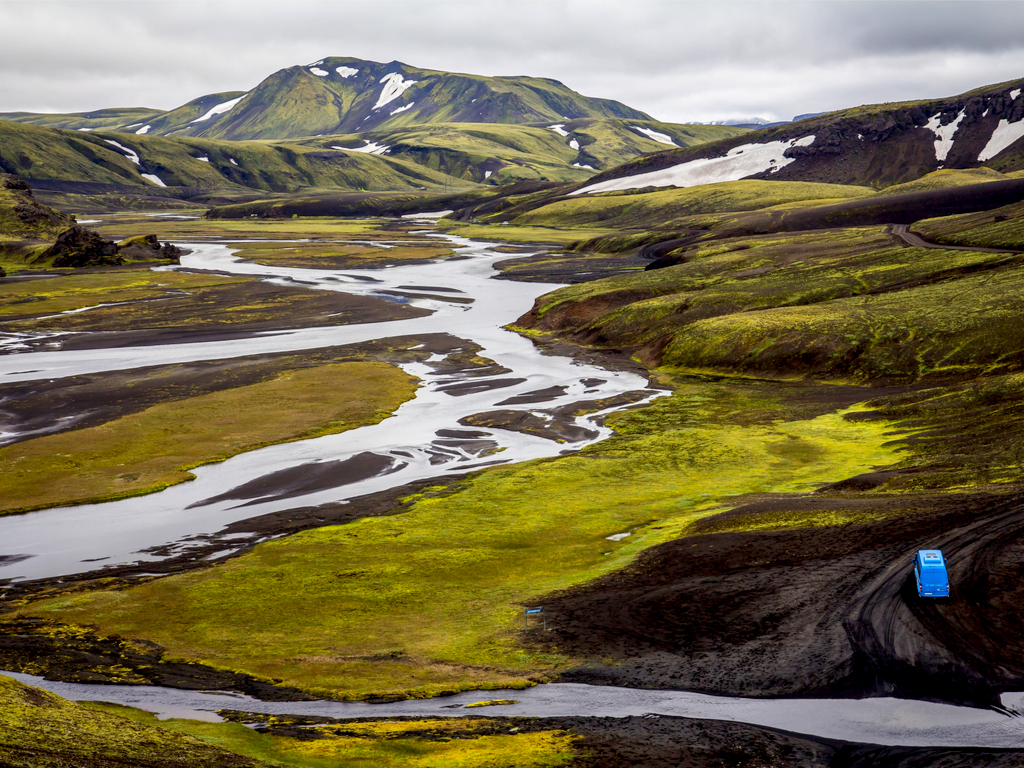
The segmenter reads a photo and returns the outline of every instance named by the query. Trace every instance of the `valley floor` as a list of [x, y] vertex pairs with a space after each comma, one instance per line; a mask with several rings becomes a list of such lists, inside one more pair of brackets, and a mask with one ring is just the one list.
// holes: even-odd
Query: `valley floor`
[[[463, 419], [461, 436], [502, 425], [525, 437], [584, 444], [596, 427], [575, 417], [613, 408], [602, 420], [616, 433], [573, 452], [405, 486], [346, 505], [283, 508], [234, 533], [262, 533], [222, 558], [215, 542], [169, 565], [2, 584], [0, 668], [89, 682], [122, 682], [232, 689], [260, 697], [386, 699], [562, 681], [760, 697], [901, 697], [993, 708], [1005, 691], [1024, 690], [1021, 595], [1024, 426], [1017, 238], [1024, 208], [948, 217], [910, 226], [926, 246], [909, 244], [883, 225], [740, 234], [736, 224], [751, 217], [750, 187], [741, 181], [718, 197], [720, 210], [697, 212], [654, 237], [644, 228], [594, 229], [589, 209], [635, 197], [632, 216], [680, 203], [679, 195], [603, 197], [571, 212], [530, 212], [489, 234], [568, 246], [509, 250], [505, 277], [577, 283], [542, 296], [515, 326], [551, 352], [650, 377], [663, 397], [585, 398], [528, 418], [516, 398]], [[409, 396], [409, 378], [394, 366], [435, 362], [454, 372], [511, 375], [453, 331], [308, 351], [267, 354], [0, 385], [5, 435], [0, 462], [50, 473], [46, 485], [5, 470], [0, 486], [9, 511], [91, 500], [144, 479], [115, 441], [128, 440], [142, 465], [165, 459], [176, 470], [263, 444], [345, 429], [384, 418]], [[109, 739], [97, 736], [84, 709], [2, 678], [0, 758], [14, 765], [58, 765], [71, 744], [40, 737], [56, 728], [78, 732], [96, 766], [127, 758], [140, 765], [436, 765], [1003, 765], [1022, 758], [1016, 750], [898, 748], [831, 742], [737, 724], [669, 718], [504, 719], [493, 715], [456, 721], [330, 723], [231, 715], [232, 723], [158, 722], [139, 712], [103, 709]], [[0, 280], [0, 329], [31, 351], [57, 340], [69, 350], [234, 337], [300, 325], [422, 320], [423, 286], [408, 285], [402, 303], [203, 272], [100, 269], [30, 281]], [[386, 222], [163, 221], [162, 237], [315, 238], [314, 243], [250, 243], [240, 255], [268, 268], [353, 270], [450, 258], [451, 249]], [[951, 562], [952, 599], [927, 604], [915, 596], [909, 565], [914, 550], [941, 547]], [[639, 239], [660, 239], [664, 268], [644, 272]], [[548, 631], [519, 632], [524, 606], [544, 605]], [[155, 225], [126, 218], [100, 227], [123, 238]], [[165, 455], [167, 425], [193, 436], [187, 450]], [[810, 196], [830, 206], [837, 194], [801, 186], [782, 205]], [[235, 445], [204, 449], [202, 427], [231, 435]], [[473, 237], [485, 226], [446, 224], [455, 235]], [[246, 410], [262, 413], [254, 434], [245, 434]], [[546, 238], [531, 222], [561, 225]], [[113, 299], [124, 304], [68, 314]], [[535, 403], [564, 394], [537, 389]], [[87, 471], [99, 485], [76, 488]], [[932, 248], [938, 241], [978, 250]], [[295, 478], [272, 480], [276, 493]]]

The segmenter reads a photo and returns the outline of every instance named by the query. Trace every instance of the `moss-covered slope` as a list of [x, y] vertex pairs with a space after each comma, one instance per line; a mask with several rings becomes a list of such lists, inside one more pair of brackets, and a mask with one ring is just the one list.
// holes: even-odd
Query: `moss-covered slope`
[[299, 145], [273, 145], [260, 142], [223, 142], [198, 139], [171, 139], [155, 136], [99, 132], [83, 133], [0, 121], [0, 169], [52, 189], [80, 192], [129, 192], [138, 194], [180, 196], [177, 187], [196, 187], [214, 190], [255, 190], [289, 192], [303, 187], [366, 190], [417, 190], [444, 185], [448, 180], [444, 174], [398, 159]]
[[961, 251], [909, 247], [879, 227], [719, 240], [700, 243], [682, 252], [676, 266], [564, 288], [540, 299], [532, 312], [519, 322], [535, 329], [559, 332], [595, 345], [634, 347], [641, 358], [654, 365], [783, 376], [813, 375], [877, 383], [912, 382], [924, 379], [960, 379], [1017, 371], [1024, 363], [1018, 296], [1024, 277], [1023, 254]]

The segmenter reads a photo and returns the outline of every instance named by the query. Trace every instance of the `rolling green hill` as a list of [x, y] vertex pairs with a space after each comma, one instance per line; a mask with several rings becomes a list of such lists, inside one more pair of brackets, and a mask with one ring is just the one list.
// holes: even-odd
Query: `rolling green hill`
[[448, 185], [453, 181], [440, 173], [407, 161], [360, 153], [350, 153], [294, 144], [269, 144], [261, 142], [223, 142], [200, 139], [174, 139], [145, 135], [141, 136], [101, 132], [82, 133], [20, 124], [0, 122], [0, 169], [46, 188], [96, 193], [129, 193], [180, 197], [186, 187], [189, 195], [204, 190], [258, 190], [268, 192], [289, 192], [302, 188], [321, 188], [359, 190], [417, 190]]
[[[636, 132], [634, 124], [672, 133], [681, 141], [697, 141], [742, 130], [724, 127], [686, 126], [612, 119], [579, 121], [580, 127], [559, 132], [547, 127], [472, 123], [438, 124], [285, 142], [224, 141], [190, 137], [168, 137], [100, 131], [82, 132], [0, 121], [0, 171], [16, 174], [43, 189], [74, 193], [138, 194], [161, 197], [191, 197], [216, 190], [291, 193], [299, 190], [408, 191], [466, 187], [475, 183], [500, 184], [522, 180], [576, 183], [587, 179], [595, 172], [580, 160], [612, 165], [665, 146]], [[174, 117], [179, 122], [205, 107], [210, 100]]]
[[147, 120], [152, 120], [164, 114], [161, 110], [145, 108], [112, 108], [83, 113], [53, 114], [20, 112], [0, 113], [0, 120], [27, 124], [82, 131], [127, 129], [128, 126], [142, 127]]

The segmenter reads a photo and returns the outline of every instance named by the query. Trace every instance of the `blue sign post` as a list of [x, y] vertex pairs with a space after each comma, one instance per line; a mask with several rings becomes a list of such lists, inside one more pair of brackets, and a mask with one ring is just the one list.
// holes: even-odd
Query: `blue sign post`
[[544, 632], [546, 629], [546, 617], [543, 611], [543, 607], [536, 607], [532, 608], [528, 608], [524, 609], [524, 632], [529, 630], [528, 622], [530, 615], [540, 615], [542, 619]]

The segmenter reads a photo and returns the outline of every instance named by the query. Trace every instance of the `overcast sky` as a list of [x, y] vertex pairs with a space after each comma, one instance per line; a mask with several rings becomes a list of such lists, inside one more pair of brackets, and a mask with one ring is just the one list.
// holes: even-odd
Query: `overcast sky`
[[366, 0], [234, 2], [0, 0], [0, 111], [70, 112], [117, 106], [142, 106], [169, 109], [206, 93], [250, 89], [277, 69], [335, 55], [487, 75], [530, 75], [554, 78], [587, 95], [618, 99], [661, 120], [679, 122], [758, 116], [776, 120], [867, 103], [952, 95], [986, 84], [1024, 77], [1024, 1], [913, 2], [713, 2], [621, 0]]

